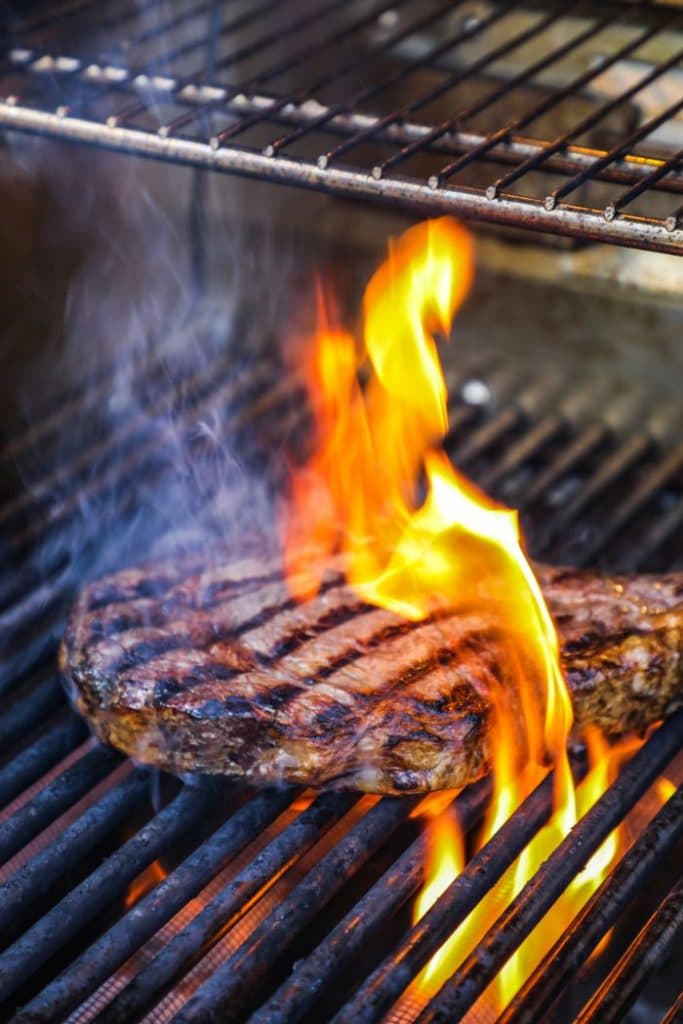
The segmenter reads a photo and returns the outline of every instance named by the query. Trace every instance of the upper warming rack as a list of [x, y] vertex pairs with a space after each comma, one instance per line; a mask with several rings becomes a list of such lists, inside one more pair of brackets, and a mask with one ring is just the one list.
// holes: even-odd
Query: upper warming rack
[[0, 65], [0, 126], [196, 166], [408, 206], [425, 215], [445, 212], [551, 233], [673, 253], [683, 253], [683, 9], [672, 4], [616, 1], [551, 3], [466, 0], [306, 0], [297, 4], [244, 0], [136, 0], [67, 0], [40, 7], [24, 19], [10, 13]]

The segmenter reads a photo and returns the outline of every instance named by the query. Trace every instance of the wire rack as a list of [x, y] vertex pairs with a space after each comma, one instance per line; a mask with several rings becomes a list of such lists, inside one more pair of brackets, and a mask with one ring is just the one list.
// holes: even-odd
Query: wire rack
[[31, 16], [5, 15], [7, 41], [0, 52], [0, 126], [164, 160], [413, 208], [426, 216], [444, 212], [544, 232], [680, 254], [683, 247], [683, 12], [670, 4], [620, 2], [479, 2], [475, 0], [328, 0], [281, 4], [277, 0], [205, 2], [63, 0], [61, 4], [33, 6]]

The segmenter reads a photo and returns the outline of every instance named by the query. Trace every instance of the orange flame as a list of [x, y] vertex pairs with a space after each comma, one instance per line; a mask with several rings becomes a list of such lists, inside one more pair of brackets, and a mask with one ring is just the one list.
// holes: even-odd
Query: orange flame
[[[607, 759], [602, 750], [593, 771], [603, 773], [597, 781], [575, 791], [567, 754], [567, 742], [573, 719], [570, 698], [560, 669], [558, 637], [538, 583], [522, 549], [517, 513], [493, 502], [454, 468], [441, 446], [448, 427], [446, 387], [437, 350], [437, 335], [449, 335], [452, 318], [468, 292], [473, 272], [472, 243], [466, 231], [449, 217], [416, 225], [390, 246], [387, 260], [371, 278], [364, 296], [362, 341], [337, 324], [329, 297], [318, 290], [319, 325], [306, 367], [306, 378], [317, 429], [317, 448], [306, 464], [294, 473], [283, 525], [285, 562], [291, 594], [302, 600], [317, 593], [327, 560], [340, 553], [348, 581], [363, 599], [417, 621], [442, 608], [457, 611], [473, 604], [487, 611], [497, 630], [503, 680], [491, 691], [493, 797], [482, 835], [486, 842], [554, 765], [554, 817], [518, 859], [505, 882], [513, 897], [606, 785]], [[426, 886], [415, 911], [423, 913], [462, 866], [462, 838], [450, 814], [442, 814], [429, 824], [433, 840]], [[492, 908], [484, 906], [471, 915], [423, 973], [421, 984], [437, 988], [491, 919]], [[539, 939], [532, 937], [500, 974], [501, 1002], [509, 1001], [538, 955]], [[602, 847], [583, 875], [597, 878], [607, 855]], [[567, 894], [567, 906], [576, 906], [588, 885], [582, 875], [581, 893]], [[423, 805], [428, 817], [438, 805], [433, 799]]]
[[130, 909], [157, 884], [166, 878], [167, 872], [159, 860], [155, 860], [148, 865], [130, 884], [126, 892], [124, 899], [124, 905], [126, 909]]

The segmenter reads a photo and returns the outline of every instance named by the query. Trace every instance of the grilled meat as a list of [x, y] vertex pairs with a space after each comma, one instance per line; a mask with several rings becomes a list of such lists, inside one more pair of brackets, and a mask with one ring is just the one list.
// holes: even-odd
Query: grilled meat
[[[74, 687], [77, 707], [89, 718], [98, 736], [141, 761], [178, 773], [197, 772], [239, 776], [258, 784], [277, 782], [341, 786], [392, 794], [462, 786], [487, 770], [490, 723], [490, 694], [501, 674], [501, 645], [493, 623], [478, 611], [408, 623], [389, 611], [364, 605], [332, 570], [326, 574], [319, 596], [301, 605], [291, 600], [277, 562], [245, 557], [204, 571], [188, 564], [125, 571], [88, 586], [76, 604], [62, 648], [62, 669]], [[594, 723], [610, 734], [643, 728], [683, 703], [683, 576], [606, 578], [592, 573], [539, 566], [536, 571], [561, 637], [563, 668], [572, 696], [577, 723]]]

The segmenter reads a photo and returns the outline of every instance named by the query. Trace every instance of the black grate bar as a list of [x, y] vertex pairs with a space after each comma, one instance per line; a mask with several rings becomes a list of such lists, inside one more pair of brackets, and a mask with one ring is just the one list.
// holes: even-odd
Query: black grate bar
[[621, 861], [584, 906], [565, 933], [548, 953], [498, 1019], [496, 1024], [536, 1024], [542, 1017], [571, 978], [587, 959], [603, 937], [683, 832], [683, 787], [679, 787], [677, 791], [660, 810], [633, 844]]
[[[264, 148], [265, 155], [272, 156], [310, 132], [323, 128], [342, 116], [355, 111], [359, 104], [370, 99], [403, 80], [414, 72], [417, 68], [425, 66], [434, 58], [435, 51], [431, 50], [428, 56], [412, 62], [378, 83], [365, 87], [342, 104], [333, 104], [320, 114], [306, 121], [300, 126], [275, 140]], [[446, 13], [452, 14], [462, 4], [463, 0], [451, 0], [444, 10], [440, 8], [385, 40], [378, 49], [384, 51], [397, 45], [413, 33], [428, 27]], [[445, 52], [453, 46], [464, 33], [459, 33], [446, 44], [441, 44], [437, 50]], [[358, 66], [362, 66], [368, 59], [372, 59], [377, 51], [369, 51], [367, 55], [354, 62]], [[310, 86], [303, 95], [310, 95], [313, 90]], [[334, 78], [339, 77], [336, 72]]]
[[[188, 395], [173, 431], [163, 430], [149, 431], [138, 445], [124, 451], [122, 460], [116, 466], [119, 483], [109, 512], [122, 516], [135, 491], [134, 485], [145, 475], [145, 480], [150, 482], [169, 470], [162, 460], [173, 448], [179, 436], [178, 431], [190, 444], [190, 433], [194, 424], [213, 409], [243, 398], [245, 391], [249, 393], [261, 381], [266, 382], [266, 369], [262, 366], [252, 374], [229, 375], [225, 381], [218, 381], [214, 390], [199, 390], [199, 395]], [[58, 513], [53, 513], [47, 526], [39, 515], [34, 515], [26, 527], [12, 537], [11, 542], [17, 551], [26, 551], [31, 541], [44, 539], [46, 530], [65, 529], [80, 513], [80, 504], [84, 496], [94, 499], [106, 491], [111, 479], [111, 470], [105, 469], [100, 461], [97, 471], [89, 475], [87, 489], [71, 489], [60, 504]], [[8, 577], [7, 589], [2, 592], [2, 602], [18, 601], [23, 605], [32, 600], [15, 575]], [[38, 587], [49, 587], [43, 582], [46, 576], [54, 576], [60, 572], [60, 548], [56, 544], [51, 550], [51, 559], [41, 564], [37, 580]], [[222, 427], [225, 432], [238, 428], [249, 414], [250, 404], [246, 410], [239, 405], [225, 416]], [[284, 380], [262, 395], [262, 403], [275, 402], [286, 388], [292, 389], [292, 381]], [[89, 528], [85, 527], [86, 536]], [[69, 569], [68, 563], [63, 567]]]
[[34, 742], [0, 769], [0, 808], [7, 805], [74, 749], [87, 735], [87, 729], [82, 719], [72, 714], [68, 713]]
[[[466, 25], [454, 35], [441, 42], [425, 56], [405, 65], [378, 84], [365, 88], [350, 99], [348, 103], [334, 105], [318, 117], [264, 149], [267, 155], [272, 156], [280, 149], [313, 130], [325, 126], [340, 114], [355, 110], [361, 103], [397, 84], [421, 68], [427, 67], [461, 42], [472, 38], [503, 17], [510, 9], [515, 0], [510, 0], [473, 25]], [[414, 104], [406, 108], [376, 120], [373, 124], [353, 133], [352, 137], [339, 144], [334, 150], [318, 157], [318, 166], [325, 167], [343, 152], [367, 138], [386, 132], [387, 128], [399, 122], [412, 111]], [[404, 35], [402, 31], [392, 41], [390, 45], [396, 45]], [[450, 5], [452, 11], [459, 6], [458, 2]], [[439, 18], [445, 13], [440, 9]]]
[[669, 510], [658, 517], [644, 536], [640, 537], [638, 543], [633, 545], [625, 557], [621, 559], [620, 567], [625, 571], [635, 571], [648, 563], [649, 559], [667, 543], [680, 534], [683, 524], [683, 499], [679, 499]]
[[508, 475], [512, 474], [519, 466], [539, 452], [544, 446], [554, 440], [569, 426], [563, 415], [549, 414], [532, 423], [529, 430], [521, 436], [519, 440], [509, 445], [500, 459], [488, 470], [479, 476], [479, 483], [485, 490], [497, 488]]
[[[292, 102], [301, 102], [316, 89], [320, 89], [331, 82], [344, 77], [366, 62], [367, 58], [356, 57], [343, 64], [341, 68], [323, 76], [292, 97], [283, 97], [275, 101], [264, 111], [257, 111], [245, 119], [239, 120], [211, 138], [211, 147], [218, 149], [234, 136], [266, 118], [278, 113]], [[339, 41], [355, 34], [374, 23], [382, 10], [374, 8], [368, 15], [355, 21], [341, 32], [331, 34], [318, 48], [324, 50], [335, 46]], [[260, 74], [241, 85], [231, 87], [230, 96], [245, 89], [251, 91], [254, 85], [261, 85], [275, 76], [270, 69], [267, 74]], [[431, 15], [425, 20], [429, 23], [436, 21], [446, 13], [449, 5], [441, 5], [434, 17]], [[304, 58], [308, 51], [305, 47], [295, 57]], [[275, 73], [279, 74], [281, 70], [280, 66], [276, 66]], [[400, 0], [396, 7], [400, 7], [405, 0]]]
[[[332, 986], [340, 973], [360, 956], [382, 924], [393, 918], [404, 904], [413, 896], [423, 881], [427, 838], [424, 831], [419, 836], [326, 937], [311, 955], [297, 963], [291, 975], [265, 1005], [250, 1018], [250, 1024], [292, 1024], [306, 1018], [323, 991]], [[458, 819], [465, 832], [471, 830], [481, 818], [490, 797], [490, 785], [487, 779], [468, 788], [456, 798], [451, 807], [456, 810]]]
[[[241, 31], [270, 12], [276, 5], [276, 0], [267, 0], [263, 5], [222, 24], [212, 39], [206, 32], [185, 42], [175, 49], [167, 51], [153, 59], [130, 66], [113, 66], [124, 73], [125, 77], [121, 82], [112, 81], [102, 90], [94, 88], [92, 92], [57, 108], [60, 116], [86, 112], [95, 101], [114, 94], [120, 89], [141, 79], [150, 84], [156, 72], [180, 58], [186, 57], [195, 51], [205, 49], [210, 43], [215, 47], [218, 40], [231, 33]], [[126, 55], [158, 36], [177, 27], [188, 20], [195, 20], [199, 14], [217, 10], [215, 0], [209, 0], [205, 4], [186, 12], [181, 12], [164, 25], [158, 25], [134, 38], [127, 48]], [[112, 118], [112, 123], [117, 123], [119, 118], [123, 121], [146, 110], [150, 104], [137, 97], [130, 105]], [[205, 77], [205, 73], [197, 77], [185, 76], [181, 82], [175, 82], [175, 89], [180, 90], [192, 80], [196, 82]], [[74, 77], [83, 76], [83, 67], [77, 67], [72, 73]]]
[[[29, 450], [41, 450], [40, 446], [49, 445], [59, 442], [61, 451], [70, 456], [81, 448], [82, 434], [87, 437], [91, 417], [96, 417], [103, 401], [112, 394], [112, 376], [116, 373], [117, 362], [103, 359], [103, 365], [88, 373], [87, 388], [77, 383], [59, 393], [52, 395], [41, 403], [37, 403], [30, 422], [26, 426], [18, 427], [5, 439], [0, 450], [0, 464], [10, 466]], [[140, 391], [143, 395], [151, 386], [160, 389], [169, 385], [169, 366], [173, 357], [172, 349], [174, 336], [171, 332], [168, 345], [157, 354], [153, 366], [148, 359], [143, 364], [139, 359], [133, 361], [140, 381], [144, 383]], [[116, 426], [131, 414], [128, 405], [112, 418]]]
[[60, 834], [50, 845], [42, 850], [29, 862], [12, 875], [0, 888], [0, 934], [8, 934], [10, 928], [18, 927], [29, 918], [34, 905], [50, 890], [57, 878], [74, 867], [109, 834], [127, 820], [148, 796], [150, 783], [146, 773], [134, 772], [103, 796]]
[[[592, 167], [582, 171], [556, 189], [546, 197], [545, 204], [547, 209], [552, 210], [557, 203], [583, 184], [598, 171], [604, 168], [630, 151], [639, 143], [667, 121], [674, 118], [683, 108], [683, 99], [679, 99], [642, 125], [624, 140], [603, 156], [596, 160]], [[660, 71], [668, 65], [675, 66], [683, 60], [683, 50], [681, 50], [669, 61], [656, 70]]]
[[[172, 451], [180, 430], [188, 445], [193, 424], [215, 408], [242, 399], [245, 390], [249, 393], [261, 381], [265, 383], [267, 376], [263, 365], [251, 375], [228, 376], [227, 380], [217, 383], [215, 390], [199, 390], [199, 396], [188, 394], [181, 413], [177, 418], [175, 431], [148, 432], [138, 445], [124, 451], [122, 460], [116, 466], [119, 483], [107, 514], [117, 516], [117, 521], [125, 520], [127, 514], [136, 515], [137, 509], [130, 506], [135, 494], [135, 484], [143, 478], [150, 483], [170, 470], [161, 457]], [[64, 558], [59, 543], [48, 548], [48, 555], [43, 558], [33, 580], [13, 574], [7, 575], [4, 587], [0, 586], [0, 602], [30, 610], [38, 599], [37, 594], [55, 591], [50, 603], [57, 606], [56, 622], [60, 622], [64, 609], [64, 587], [59, 577], [61, 573], [73, 574], [73, 564]], [[87, 489], [71, 489], [47, 525], [36, 513], [22, 531], [14, 535], [11, 542], [18, 551], [26, 553], [32, 540], [45, 540], [46, 530], [66, 529], [80, 513], [80, 503], [84, 496], [93, 499], [106, 492], [112, 472], [103, 467], [103, 461], [98, 459], [98, 470], [88, 475]], [[246, 409], [239, 405], [226, 417], [222, 427], [224, 433], [237, 429], [250, 414], [253, 406], [248, 402]], [[291, 381], [284, 380], [264, 392], [259, 400], [261, 407], [268, 408], [284, 393], [292, 388]], [[11, 685], [14, 672], [11, 663], [0, 672], [0, 693], [4, 684]], [[92, 544], [92, 526], [87, 524], [78, 554], [86, 557], [88, 539]], [[26, 659], [29, 643], [25, 639], [14, 658]], [[44, 614], [38, 641], [39, 650], [47, 625]], [[28, 621], [25, 615], [19, 615], [18, 633]], [[12, 646], [16, 649], [17, 632]], [[99, 529], [104, 527], [100, 516]]]
[[[343, 4], [343, 0], [328, 0], [324, 6], [295, 19], [284, 28], [274, 30], [270, 28], [255, 40], [222, 59], [215, 62], [211, 68], [212, 72], [220, 71], [281, 43], [282, 39], [305, 29], [333, 13]], [[293, 59], [290, 55], [247, 82], [234, 87], [230, 87], [228, 91], [234, 96], [249, 85], [259, 84], [285, 72], [291, 65]], [[122, 125], [145, 111], [149, 105], [144, 101], [139, 100], [110, 118], [108, 124], [113, 125]], [[203, 76], [196, 74], [184, 75], [174, 83], [173, 94], [180, 92], [185, 88], [203, 82]], [[268, 0], [256, 13], [260, 16], [278, 5], [272, 0]], [[302, 60], [312, 57], [310, 47], [304, 47], [295, 56]], [[180, 126], [181, 118], [166, 127], [165, 135], [169, 135]], [[188, 113], [187, 119], [192, 120], [197, 114], [196, 110]], [[229, 28], [224, 25], [219, 35], [225, 34]], [[203, 37], [201, 41], [204, 45], [208, 41]]]
[[[426, 105], [486, 68], [488, 64], [521, 46], [539, 32], [557, 20], [561, 12], [553, 11], [540, 19], [537, 24], [518, 33], [505, 41], [463, 69], [452, 73], [442, 82], [408, 105], [384, 117], [340, 143], [325, 155], [324, 164], [319, 159], [319, 165], [326, 167], [351, 148], [375, 136], [378, 131], [384, 131], [393, 124], [414, 113]], [[465, 27], [458, 38], [451, 41], [436, 51], [437, 56], [446, 52], [460, 40], [468, 40], [497, 21], [514, 8], [515, 4], [513, 0], [508, 4], [502, 4], [499, 8], [495, 8], [485, 17], [477, 21], [469, 29]], [[447, 132], [436, 128], [421, 139], [421, 147], [437, 139]]]
[[678, 712], [665, 722], [625, 767], [617, 780], [593, 806], [564, 839], [489, 930], [477, 947], [445, 984], [419, 1018], [419, 1024], [434, 1024], [457, 1018], [467, 1012], [509, 958], [538, 923], [604, 840], [640, 798], [679, 750], [683, 741], [683, 712]]
[[576, 1019], [576, 1024], [617, 1024], [624, 1020], [624, 1015], [653, 973], [659, 969], [670, 953], [683, 926], [683, 878], [668, 895], [649, 920], [626, 952]]
[[[139, 439], [139, 443], [125, 449], [126, 460], [117, 466], [121, 483], [119, 489], [123, 495], [128, 491], [133, 480], [138, 480], [150, 461], [159, 460], [160, 455], [170, 450], [177, 439], [177, 430], [188, 432], [201, 416], [215, 407], [234, 401], [266, 378], [266, 368], [262, 366], [257, 373], [235, 377], [230, 375], [207, 393], [200, 389], [198, 393], [187, 395], [173, 430], [166, 429], [157, 421]], [[68, 497], [60, 504], [58, 512], [50, 517], [50, 527], [77, 514], [83, 495], [81, 491], [70, 491]], [[46, 522], [39, 516], [33, 515], [29, 525], [12, 537], [12, 545], [18, 549], [37, 536], [44, 536]], [[87, 495], [95, 496], [105, 490], [110, 479], [111, 468], [103, 465], [88, 480]], [[224, 428], [240, 422], [240, 410], [235, 410], [225, 418]], [[163, 412], [163, 404], [149, 409], [148, 414]], [[55, 471], [53, 486], [60, 483], [59, 473]], [[44, 480], [41, 486], [47, 495], [50, 489]], [[277, 395], [279, 391], [277, 384], [268, 394]], [[291, 381], [286, 381], [287, 386], [291, 389]], [[82, 459], [84, 467], [88, 464]]]
[[171, 983], [182, 971], [187, 971], [228, 923], [234, 924], [238, 916], [246, 910], [252, 898], [274, 884], [285, 869], [314, 845], [359, 799], [358, 793], [323, 793], [226, 885], [220, 893], [140, 971], [129, 985], [100, 1016], [98, 1024], [125, 1024], [141, 1015], [158, 993]]
[[[280, 99], [267, 108], [238, 123], [215, 138], [215, 143], [219, 145], [245, 129], [281, 111], [290, 104], [300, 105], [313, 95], [316, 91], [351, 74], [376, 58], [378, 54], [388, 51], [416, 32], [432, 26], [447, 14], [451, 14], [465, 0], [450, 0], [450, 3], [442, 4], [433, 11], [385, 40], [374, 50], [356, 56], [331, 73], [324, 76], [300, 91]], [[428, 56], [399, 70], [377, 85], [364, 89], [343, 105], [336, 105], [327, 109], [323, 114], [303, 124], [296, 130], [268, 145], [264, 151], [270, 157], [295, 140], [326, 124], [341, 113], [353, 109], [361, 102], [398, 83], [414, 71], [417, 66], [426, 66], [435, 54], [433, 50]], [[456, 44], [453, 40], [440, 45], [438, 49], [444, 52]], [[394, 4], [394, 9], [399, 10], [401, 2]], [[377, 20], [374, 14], [371, 21]]]
[[[517, 167], [508, 172], [491, 185], [487, 190], [487, 198], [494, 199], [510, 185], [530, 171], [538, 168], [556, 154], [566, 149], [570, 142], [590, 130], [670, 68], [658, 66], [650, 71], [633, 85], [582, 119], [570, 129], [542, 147], [536, 154], [530, 156]], [[671, 16], [663, 25], [657, 25], [648, 29], [636, 38], [623, 46], [599, 65], [598, 69], [587, 72], [577, 78], [566, 89], [561, 91], [560, 100], [587, 86], [595, 77], [632, 54], [651, 40], [664, 28], [675, 21], [675, 16]], [[592, 162], [591, 167], [591, 176], [595, 177], [597, 173]], [[675, 64], [680, 59], [676, 56]]]
[[[110, 468], [108, 460], [114, 452], [124, 451], [127, 447], [138, 446], [152, 434], [159, 435], [160, 423], [173, 400], [172, 391], [179, 383], [171, 379], [165, 380], [165, 386], [148, 403], [142, 396], [136, 406], [128, 406], [128, 415], [123, 416], [112, 433], [103, 439], [98, 439], [82, 448], [68, 463], [57, 466], [29, 489], [23, 491], [0, 509], [0, 523], [7, 529], [18, 520], [20, 513], [45, 504], [60, 486], [74, 485], [85, 475], [90, 479], [93, 474], [92, 467], [97, 465], [98, 475], [105, 474]], [[226, 368], [226, 358], [224, 353], [209, 365], [191, 375], [183, 384], [183, 395], [174, 404], [191, 411], [193, 403], [204, 394], [207, 384], [211, 385], [214, 380], [220, 381]]]
[[464, 466], [472, 462], [505, 437], [510, 431], [514, 430], [523, 422], [524, 416], [518, 405], [513, 404], [505, 406], [489, 420], [485, 421], [481, 426], [470, 432], [454, 449], [453, 460], [458, 466]]
[[53, 821], [74, 804], [118, 765], [122, 757], [111, 749], [99, 746], [86, 753], [67, 769], [42, 788], [36, 795], [0, 824], [0, 866], [7, 861]]
[[602, 549], [626, 526], [631, 522], [634, 518], [683, 468], [683, 444], [675, 449], [644, 477], [642, 481], [611, 511], [610, 516], [603, 519], [590, 540], [582, 547], [579, 564], [586, 565]]
[[426, 914], [412, 928], [393, 952], [370, 976], [334, 1018], [334, 1024], [371, 1024], [381, 1019], [432, 956], [498, 881], [548, 818], [551, 810], [552, 779], [549, 775], [524, 802], [492, 838], [473, 858]]
[[549, 490], [565, 476], [580, 465], [598, 449], [610, 441], [610, 431], [602, 422], [594, 422], [581, 429], [567, 446], [563, 448], [556, 459], [536, 476], [525, 488], [519, 500], [519, 507], [526, 510], [542, 498]]
[[[21, 687], [9, 709], [0, 718], [0, 749], [6, 749], [19, 738], [23, 737], [55, 711], [64, 705], [65, 700], [63, 687], [56, 673], [52, 672], [42, 680], [33, 677], [28, 680], [26, 687]], [[16, 679], [9, 676], [4, 679], [0, 678], [0, 697], [4, 696], [16, 683]], [[30, 693], [30, 699], [25, 698]]]
[[638, 183], [620, 194], [605, 207], [604, 215], [609, 221], [615, 218], [624, 208], [667, 175], [680, 168], [683, 162], [683, 149], [680, 149], [677, 153], [654, 169]]
[[206, 885], [229, 859], [251, 842], [287, 808], [293, 798], [293, 790], [283, 789], [262, 791], [234, 814], [178, 867], [145, 896], [107, 932], [92, 945], [38, 995], [24, 1006], [15, 1019], [17, 1023], [25, 1019], [34, 1022], [62, 1019], [85, 999], [131, 955]]
[[[540, 72], [557, 62], [578, 47], [601, 32], [619, 17], [619, 11], [612, 11], [594, 25], [588, 27], [575, 37], [567, 41], [521, 71], [509, 80], [502, 83], [482, 98], [434, 128], [423, 140], [418, 140], [392, 155], [374, 170], [379, 176], [423, 148], [425, 144], [432, 143], [450, 132], [461, 129], [463, 124], [507, 94], [511, 90], [530, 81]], [[473, 159], [487, 152], [508, 136], [504, 135], [493, 142], [488, 137], [457, 161]], [[558, 20], [550, 15], [523, 34], [522, 43], [534, 37]], [[484, 57], [484, 67], [508, 52], [510, 44], [506, 43]], [[560, 18], [566, 14], [566, 9], [555, 12]], [[572, 11], [579, 3], [567, 5]], [[556, 94], [553, 98], [555, 104], [560, 101]], [[514, 49], [521, 44], [516, 40]]]
[[180, 840], [208, 814], [215, 799], [208, 792], [186, 787], [149, 822], [41, 918], [0, 956], [0, 1001], [6, 999], [29, 977], [51, 957], [59, 946], [66, 943], [85, 925], [91, 921], [115, 899], [122, 894], [133, 879], [175, 841]]
[[574, 497], [539, 525], [537, 540], [542, 546], [547, 547], [564, 531], [565, 527], [601, 496], [613, 484], [628, 472], [644, 461], [648, 455], [652, 454], [654, 447], [652, 440], [644, 434], [634, 434], [622, 441], [612, 453], [599, 463], [597, 467]]
[[674, 1004], [662, 1019], [660, 1024], [680, 1024], [683, 1019], [683, 990], [679, 995]]
[[[541, 101], [531, 109], [489, 136], [486, 140], [469, 152], [444, 167], [429, 180], [433, 188], [440, 186], [468, 164], [482, 156], [513, 133], [525, 127], [533, 121], [553, 109], [564, 99], [575, 94], [605, 70], [602, 64], [577, 77], [565, 87]], [[578, 129], [573, 129], [570, 137], [574, 138], [602, 119], [609, 111], [601, 108], [594, 116], [596, 121], [592, 122], [590, 117], [580, 124]], [[680, 61], [682, 53], [678, 53], [675, 57], [654, 69], [651, 74], [651, 81], [660, 76]], [[601, 169], [601, 158], [583, 170], [584, 180]], [[638, 47], [649, 40], [656, 32], [645, 32], [638, 42]], [[604, 168], [614, 160], [628, 151], [628, 147], [603, 164]], [[497, 194], [495, 191], [487, 191], [488, 198], [495, 198]], [[647, 75], [638, 85], [642, 88], [646, 83]], [[624, 93], [619, 98], [619, 106], [624, 100]], [[547, 209], [553, 208], [546, 204]], [[634, 45], [632, 51], [638, 48]]]
[[[522, 427], [527, 427], [533, 434], [537, 425], [529, 420], [537, 416], [543, 416], [543, 410], [550, 405], [554, 384], [547, 378], [542, 385], [533, 384], [518, 391], [501, 409], [475, 429], [470, 431], [455, 447], [449, 446], [449, 453], [458, 466], [469, 465], [508, 438], [510, 434]], [[580, 401], [583, 394], [583, 389], [573, 396], [574, 401]], [[519, 458], [520, 453], [516, 452], [515, 459]]]
[[344, 885], [384, 843], [417, 803], [417, 798], [389, 799], [380, 801], [364, 816], [279, 904], [270, 916], [256, 929], [245, 943], [193, 994], [175, 1019], [176, 1024], [208, 1024], [215, 1021], [225, 1024], [242, 1018], [245, 1006], [253, 997], [255, 989], [282, 952]]

